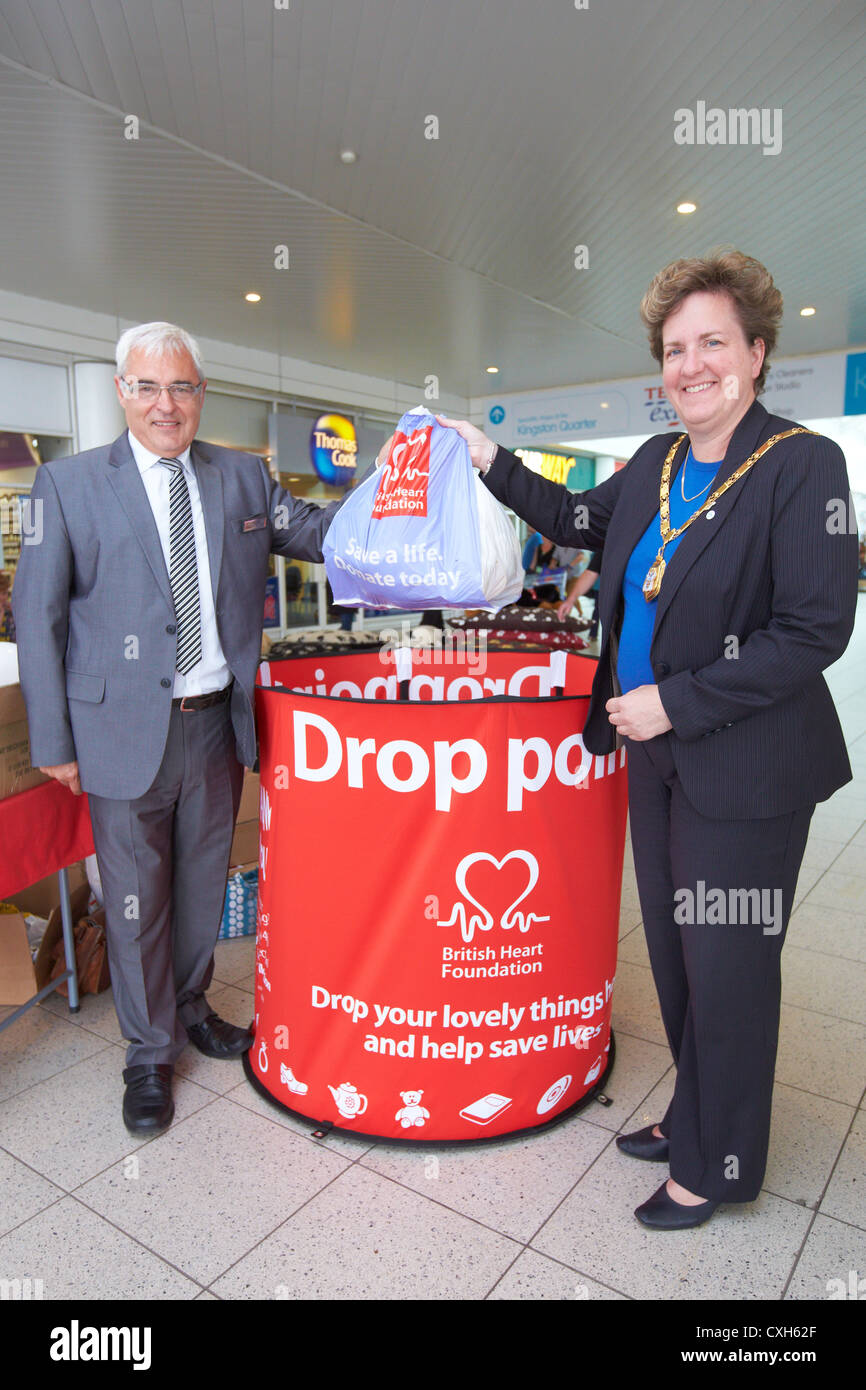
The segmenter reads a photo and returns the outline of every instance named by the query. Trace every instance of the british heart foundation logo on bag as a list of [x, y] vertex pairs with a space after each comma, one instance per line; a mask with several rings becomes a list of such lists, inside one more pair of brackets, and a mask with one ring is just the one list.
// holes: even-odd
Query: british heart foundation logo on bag
[[400, 431], [396, 433], [388, 458], [381, 470], [381, 479], [372, 510], [372, 518], [401, 515], [426, 517], [430, 466], [430, 445], [433, 426], [432, 422], [407, 435]]

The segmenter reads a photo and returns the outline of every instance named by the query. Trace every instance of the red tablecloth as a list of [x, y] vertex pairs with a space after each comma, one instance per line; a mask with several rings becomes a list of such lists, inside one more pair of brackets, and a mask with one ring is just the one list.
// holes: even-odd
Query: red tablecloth
[[94, 847], [87, 795], [76, 796], [54, 779], [0, 801], [0, 898], [20, 891], [50, 874], [94, 852]]

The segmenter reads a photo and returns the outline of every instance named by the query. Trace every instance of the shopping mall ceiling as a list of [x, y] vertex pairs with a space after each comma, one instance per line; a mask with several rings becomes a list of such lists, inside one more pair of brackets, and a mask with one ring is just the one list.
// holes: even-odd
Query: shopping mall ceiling
[[[653, 370], [638, 316], [638, 302], [652, 273], [669, 260], [731, 243], [767, 262], [787, 299], [782, 354], [818, 351], [866, 342], [866, 181], [864, 163], [866, 21], [860, 0], [651, 0], [365, 0], [0, 0], [0, 287], [133, 319], [171, 318], [198, 334], [419, 385], [435, 372], [443, 390], [468, 397], [492, 389], [486, 365], [499, 365], [498, 390], [602, 379]], [[735, 108], [763, 112], [763, 124], [737, 131], [727, 113]], [[688, 218], [674, 211], [683, 198], [699, 205]]]

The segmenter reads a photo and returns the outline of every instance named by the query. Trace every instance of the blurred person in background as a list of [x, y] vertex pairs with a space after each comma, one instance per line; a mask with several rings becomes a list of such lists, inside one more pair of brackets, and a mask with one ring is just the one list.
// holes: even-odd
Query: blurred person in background
[[588, 594], [593, 602], [591, 624], [588, 635], [591, 642], [597, 638], [599, 624], [598, 609], [599, 582], [602, 552], [598, 550], [592, 553], [585, 569], [567, 584], [565, 597], [557, 609], [557, 615], [562, 622], [570, 615], [572, 609], [576, 604], [580, 609], [579, 600]]

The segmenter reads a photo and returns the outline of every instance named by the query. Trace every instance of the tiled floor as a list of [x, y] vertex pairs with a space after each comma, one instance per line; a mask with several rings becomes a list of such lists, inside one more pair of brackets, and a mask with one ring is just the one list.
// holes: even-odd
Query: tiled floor
[[[189, 1048], [177, 1068], [175, 1123], [149, 1143], [131, 1140], [120, 1119], [124, 1048], [109, 996], [87, 997], [75, 1020], [57, 995], [0, 1036], [0, 1279], [41, 1278], [45, 1298], [250, 1299], [827, 1299], [828, 1281], [866, 1272], [866, 594], [852, 645], [828, 676], [847, 737], [856, 780], [816, 811], [783, 957], [783, 1008], [771, 1148], [764, 1191], [750, 1206], [722, 1208], [706, 1227], [678, 1234], [650, 1234], [631, 1215], [660, 1181], [660, 1171], [619, 1154], [613, 1136], [660, 1117], [674, 1080], [647, 960], [630, 852], [625, 867], [614, 1019], [618, 1050], [608, 1109], [597, 1104], [548, 1134], [472, 1149], [414, 1150], [334, 1135], [316, 1142], [306, 1126], [271, 1108], [246, 1083], [239, 1063], [212, 1062]], [[210, 1001], [221, 1015], [245, 1025], [252, 1015], [253, 941], [220, 943]]]

